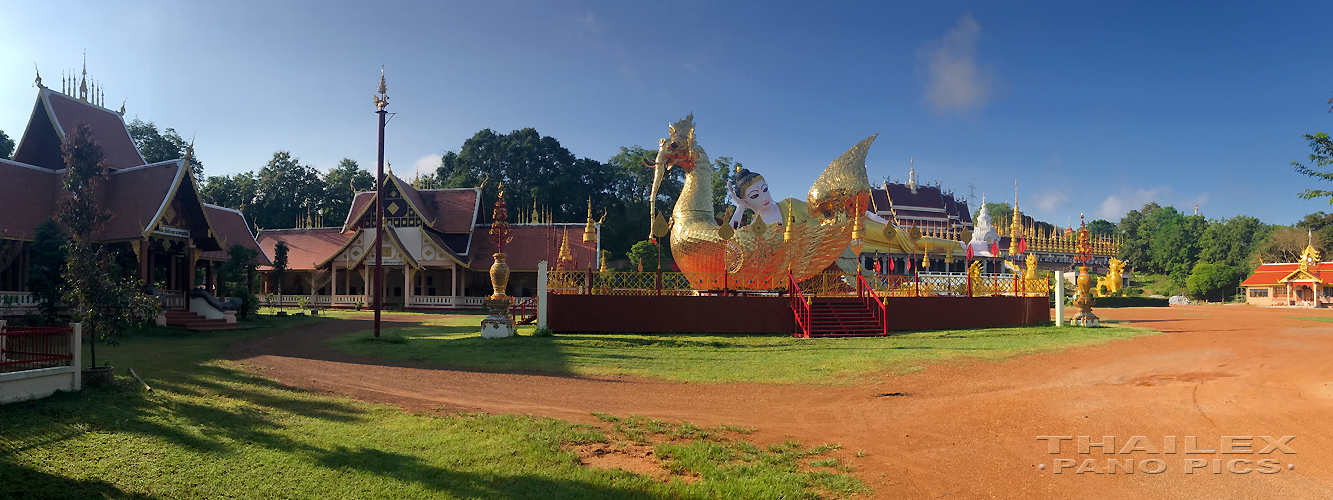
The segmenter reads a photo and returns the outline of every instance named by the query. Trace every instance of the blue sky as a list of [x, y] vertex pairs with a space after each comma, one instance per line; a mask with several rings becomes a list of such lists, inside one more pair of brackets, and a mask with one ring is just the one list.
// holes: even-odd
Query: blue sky
[[1308, 212], [1331, 209], [1325, 201], [1301, 201], [1294, 194], [1316, 184], [1287, 165], [1310, 154], [1299, 134], [1333, 130], [1326, 102], [1333, 94], [1326, 5], [1320, 3], [1000, 2], [530, 2], [501, 0], [475, 3], [312, 2], [109, 2], [9, 3], [0, 21], [0, 128], [18, 138], [32, 110], [34, 61], [48, 86], [57, 87], [62, 70], [77, 70], [86, 48], [89, 72], [104, 86], [108, 108], [126, 103], [128, 118], [139, 117], [194, 137], [209, 176], [255, 170], [282, 149], [325, 171], [346, 156], [374, 169], [376, 114], [370, 97], [384, 66], [394, 118], [387, 129], [387, 157], [401, 176], [419, 165], [432, 171], [439, 156], [484, 127], [504, 132], [527, 126], [554, 137], [577, 155], [605, 161], [623, 145], [655, 146], [669, 123], [693, 111], [700, 141], [712, 157], [730, 156], [768, 177], [776, 198], [801, 197], [825, 165], [862, 138], [880, 133], [866, 163], [872, 181], [904, 178], [913, 157], [919, 179], [991, 201], [1012, 200], [1017, 179], [1020, 208], [1039, 219], [1062, 223], [1081, 214], [1114, 220], [1149, 200], [1218, 218], [1248, 213], [1270, 223], [1292, 223]]

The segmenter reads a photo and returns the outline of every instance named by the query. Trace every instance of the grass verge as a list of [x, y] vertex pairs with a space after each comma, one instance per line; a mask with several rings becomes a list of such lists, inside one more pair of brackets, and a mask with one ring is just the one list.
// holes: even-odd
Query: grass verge
[[428, 363], [469, 370], [526, 372], [588, 376], [625, 375], [693, 382], [752, 382], [842, 384], [861, 383], [867, 375], [885, 372], [904, 373], [918, 370], [928, 363], [961, 358], [996, 360], [1013, 356], [1103, 342], [1157, 332], [1145, 329], [1120, 326], [1097, 328], [1055, 327], [1051, 326], [901, 333], [887, 337], [834, 339], [799, 339], [784, 335], [718, 335], [696, 334], [654, 335], [558, 335], [551, 337], [520, 336], [502, 339], [480, 339], [478, 320], [473, 317], [430, 316], [418, 326], [387, 329], [381, 334], [390, 340], [373, 341], [366, 333], [354, 333], [329, 340], [331, 348], [347, 353]]
[[[0, 498], [633, 498], [806, 498], [860, 491], [854, 479], [839, 475], [827, 478], [780, 468], [735, 469], [734, 455], [694, 453], [699, 445], [683, 441], [662, 445], [683, 447], [677, 452], [686, 470], [699, 471], [699, 481], [688, 482], [679, 477], [662, 480], [621, 470], [584, 467], [567, 447], [613, 440], [598, 427], [530, 416], [465, 414], [407, 414], [394, 407], [325, 396], [281, 386], [232, 362], [216, 359], [228, 343], [244, 337], [270, 334], [327, 319], [304, 317], [255, 318], [254, 329], [237, 332], [199, 333], [152, 327], [125, 337], [117, 348], [98, 347], [99, 358], [118, 367], [117, 386], [0, 406]], [[735, 448], [748, 445], [720, 438], [696, 439], [699, 443]], [[148, 392], [124, 374], [132, 366], [155, 390]], [[713, 469], [732, 471], [714, 475]], [[689, 430], [689, 424], [671, 424]]]

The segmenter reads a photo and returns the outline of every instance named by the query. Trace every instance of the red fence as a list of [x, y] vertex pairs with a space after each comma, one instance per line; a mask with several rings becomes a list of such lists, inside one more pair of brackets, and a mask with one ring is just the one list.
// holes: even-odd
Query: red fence
[[69, 327], [13, 327], [5, 326], [0, 328], [0, 372], [10, 372], [71, 365], [73, 358], [71, 336], [74, 330]]

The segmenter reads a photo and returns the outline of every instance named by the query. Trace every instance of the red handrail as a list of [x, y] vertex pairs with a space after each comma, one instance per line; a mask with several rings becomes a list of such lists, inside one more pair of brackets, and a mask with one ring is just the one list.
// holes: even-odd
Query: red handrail
[[0, 329], [0, 372], [6, 372], [42, 368], [54, 365], [69, 365], [72, 361], [73, 355], [70, 351], [72, 329], [67, 327], [6, 327]]
[[794, 334], [796, 337], [809, 338], [811, 334], [810, 315], [810, 307], [793, 276], [789, 271], [788, 277], [789, 287], [789, 294], [792, 300], [792, 308], [795, 318], [797, 330]]
[[880, 298], [875, 289], [868, 284], [863, 275], [858, 274], [858, 297], [862, 298], [867, 308], [872, 311], [875, 315], [881, 331], [885, 335], [887, 335], [887, 322], [886, 305]]

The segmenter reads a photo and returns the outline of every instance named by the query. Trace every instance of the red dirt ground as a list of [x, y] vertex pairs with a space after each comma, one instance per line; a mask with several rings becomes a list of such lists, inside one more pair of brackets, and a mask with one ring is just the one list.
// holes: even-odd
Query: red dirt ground
[[[760, 429], [751, 439], [762, 442], [795, 439], [807, 444], [840, 443], [846, 452], [865, 451], [865, 457], [850, 460], [877, 498], [1333, 498], [1333, 325], [1290, 317], [1333, 317], [1333, 311], [1258, 308], [1245, 306], [1176, 306], [1168, 308], [1101, 309], [1097, 315], [1166, 333], [1057, 352], [1022, 356], [999, 362], [948, 362], [905, 376], [885, 376], [879, 385], [852, 387], [752, 384], [687, 384], [628, 378], [599, 379], [454, 371], [361, 358], [330, 352], [321, 340], [346, 332], [367, 329], [366, 322], [331, 322], [309, 330], [243, 342], [232, 349], [231, 356], [288, 385], [396, 404], [413, 411], [435, 408], [541, 415], [592, 423], [591, 411], [688, 421], [703, 425], [736, 424]], [[1117, 452], [1134, 436], [1145, 436], [1158, 455], [1142, 450], [1105, 456], [1098, 447], [1080, 455], [1076, 440], [1063, 442], [1060, 454], [1048, 454], [1046, 436], [1114, 437]], [[1106, 474], [1109, 459], [1164, 460], [1166, 471]], [[1252, 453], [1221, 454], [1220, 436], [1252, 436]], [[1296, 436], [1286, 444], [1297, 454], [1256, 454], [1266, 445], [1258, 436]], [[1054, 474], [1055, 459], [1072, 459], [1076, 467], [1093, 458], [1097, 470], [1078, 474], [1073, 467]], [[1259, 474], [1259, 459], [1276, 458], [1278, 473]], [[1205, 467], [1186, 473], [1186, 459], [1202, 459]], [[1178, 453], [1167, 454], [1166, 436], [1176, 436]]]

